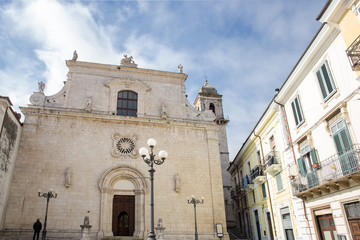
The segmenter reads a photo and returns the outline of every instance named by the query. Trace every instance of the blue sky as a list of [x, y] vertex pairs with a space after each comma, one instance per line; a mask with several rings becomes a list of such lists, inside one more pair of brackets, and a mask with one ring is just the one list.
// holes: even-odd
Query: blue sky
[[274, 95], [274, 89], [280, 87], [322, 24], [315, 20], [327, 0], [185, 0], [181, 1], [167, 0], [116, 0], [30, 0], [1, 0], [0, 8], [0, 95], [9, 96], [14, 105], [15, 110], [28, 104], [30, 95], [37, 90], [37, 82], [43, 80], [46, 84], [45, 95], [53, 95], [61, 89], [66, 78], [67, 69], [64, 61], [72, 58], [72, 52], [76, 49], [79, 55], [78, 61], [84, 61], [118, 65], [123, 54], [132, 55], [139, 68], [145, 68], [176, 72], [179, 62], [184, 66], [184, 73], [189, 75], [185, 85], [189, 100], [192, 104], [198, 91], [207, 78], [210, 85], [214, 86], [223, 97], [224, 113], [231, 119], [227, 129], [230, 158], [232, 160]]

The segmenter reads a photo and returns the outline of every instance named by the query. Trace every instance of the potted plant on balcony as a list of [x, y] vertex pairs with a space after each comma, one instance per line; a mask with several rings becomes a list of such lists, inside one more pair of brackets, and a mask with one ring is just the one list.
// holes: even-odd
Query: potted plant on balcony
[[315, 163], [313, 165], [312, 163], [312, 167], [315, 169], [318, 169], [320, 167], [319, 163]]

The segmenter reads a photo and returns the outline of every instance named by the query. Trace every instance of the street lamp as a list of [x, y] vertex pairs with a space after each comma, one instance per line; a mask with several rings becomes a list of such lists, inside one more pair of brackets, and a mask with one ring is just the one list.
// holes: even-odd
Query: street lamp
[[46, 230], [47, 220], [47, 216], [49, 200], [51, 198], [55, 198], [57, 197], [57, 193], [52, 190], [54, 189], [50, 188], [49, 192], [45, 193], [41, 193], [41, 191], [39, 188], [38, 193], [38, 197], [45, 197], [47, 199], [46, 210], [45, 216], [44, 227], [42, 233], [42, 240], [45, 240], [46, 238]]
[[197, 223], [196, 214], [196, 205], [199, 204], [203, 204], [204, 202], [204, 197], [201, 197], [201, 201], [196, 199], [194, 195], [191, 195], [191, 199], [190, 197], [187, 197], [187, 200], [189, 204], [193, 204], [194, 205], [194, 209], [195, 223], [195, 240], [198, 240]]
[[153, 187], [154, 173], [155, 171], [153, 167], [153, 164], [160, 165], [164, 162], [168, 155], [167, 151], [161, 150], [159, 153], [159, 158], [161, 159], [155, 159], [155, 154], [153, 153], [153, 149], [156, 145], [156, 140], [152, 138], [148, 139], [147, 144], [150, 148], [150, 155], [147, 148], [143, 147], [139, 148], [139, 153], [143, 159], [145, 163], [147, 163], [150, 168], [148, 171], [149, 171], [150, 177], [150, 231], [148, 235], [148, 240], [155, 240], [156, 234], [155, 236], [154, 225], [154, 191]]

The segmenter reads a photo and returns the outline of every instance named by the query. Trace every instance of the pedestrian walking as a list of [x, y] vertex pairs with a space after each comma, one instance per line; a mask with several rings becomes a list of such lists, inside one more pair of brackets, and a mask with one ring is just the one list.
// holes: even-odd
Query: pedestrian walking
[[39, 240], [39, 234], [42, 228], [42, 225], [39, 219], [37, 219], [37, 220], [34, 224], [33, 226], [34, 232], [33, 240], [35, 240], [35, 239], [36, 235], [37, 237], [36, 239]]

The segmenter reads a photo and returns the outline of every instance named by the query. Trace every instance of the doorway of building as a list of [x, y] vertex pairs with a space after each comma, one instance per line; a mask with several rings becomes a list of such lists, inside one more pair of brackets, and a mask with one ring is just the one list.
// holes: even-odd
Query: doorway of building
[[318, 225], [320, 230], [321, 238], [323, 240], [336, 240], [337, 238], [337, 233], [332, 214], [325, 214], [327, 215], [323, 215], [317, 216]]
[[352, 235], [354, 240], [360, 240], [360, 202], [356, 201], [358, 202], [349, 203], [344, 205], [348, 221], [351, 232]]
[[286, 240], [293, 240], [295, 239], [293, 230], [292, 226], [291, 217], [289, 209], [289, 207], [287, 207], [280, 209], [280, 210], [282, 218], [282, 221], [286, 238]]
[[270, 212], [268, 212], [266, 213], [267, 219], [269, 230], [270, 239], [273, 240], [274, 240], [273, 230], [272, 228], [272, 224]]
[[112, 230], [115, 237], [116, 236], [133, 236], [134, 229], [135, 223], [135, 196], [123, 195], [114, 195], [113, 204]]
[[261, 235], [260, 224], [259, 215], [257, 210], [255, 210], [254, 213], [255, 217], [255, 221], [257, 233], [258, 240], [261, 240]]

